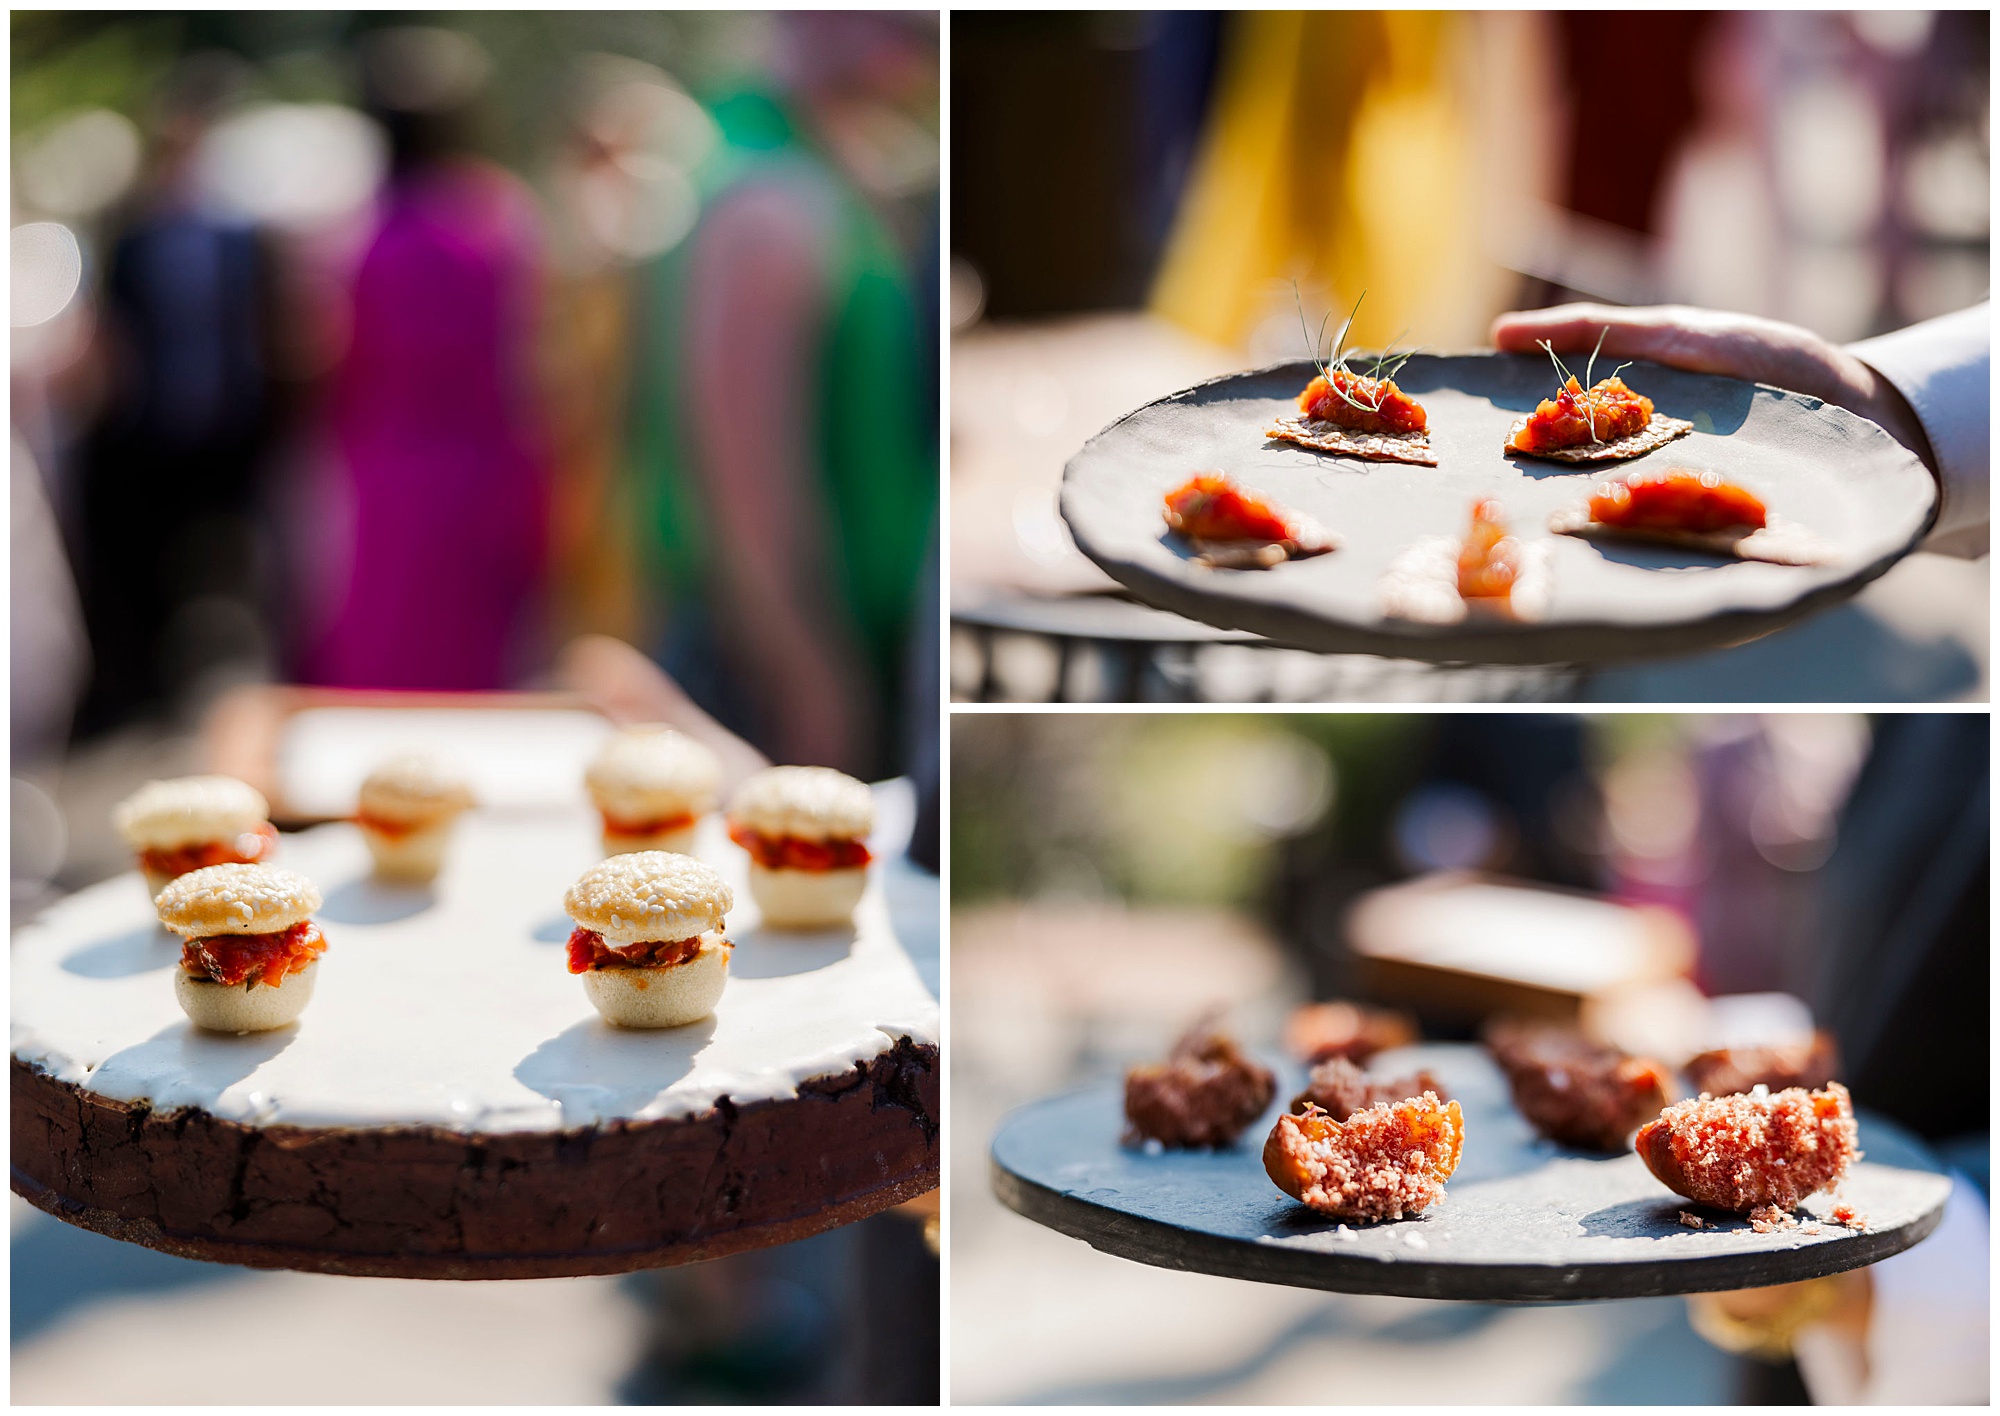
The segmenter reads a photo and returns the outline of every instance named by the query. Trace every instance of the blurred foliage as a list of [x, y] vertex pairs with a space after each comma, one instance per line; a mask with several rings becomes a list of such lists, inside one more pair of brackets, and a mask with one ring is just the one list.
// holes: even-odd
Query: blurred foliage
[[[1263, 902], [1282, 865], [1277, 845], [1288, 838], [1308, 847], [1299, 858], [1344, 864], [1377, 879], [1406, 873], [1393, 841], [1393, 824], [1410, 793], [1440, 773], [1455, 774], [1446, 745], [1447, 718], [1428, 714], [1200, 714], [959, 715], [954, 719], [952, 753], [952, 892], [955, 906], [991, 897], [1115, 898], [1143, 902], [1254, 906]], [[1703, 718], [1677, 714], [1601, 714], [1582, 719], [1584, 756], [1597, 775], [1627, 756], [1684, 748], [1702, 732]], [[1286, 819], [1298, 778], [1316, 771], [1327, 776], [1325, 799], [1309, 817]], [[1510, 769], [1537, 770], [1535, 761], [1494, 764], [1488, 788], [1508, 780]], [[1464, 753], [1469, 740], [1459, 731], [1450, 752]], [[1531, 741], [1518, 732], [1495, 742]]]
[[953, 723], [952, 889], [954, 905], [994, 896], [1110, 897], [1167, 903], [1249, 904], [1261, 896], [1276, 865], [1271, 844], [1284, 835], [1328, 831], [1342, 850], [1369, 855], [1382, 849], [1383, 825], [1422, 764], [1431, 727], [1426, 716], [1398, 714], [1278, 715], [1213, 714], [1021, 715], [959, 715]]
[[14, 11], [10, 23], [11, 63], [10, 120], [17, 136], [72, 108], [105, 106], [137, 120], [149, 90], [182, 50], [183, 16], [154, 14], [105, 15], [82, 12]]
[[105, 106], [142, 123], [149, 95], [179, 57], [208, 49], [235, 54], [252, 65], [252, 96], [291, 101], [359, 102], [361, 89], [354, 45], [371, 30], [424, 23], [459, 30], [480, 42], [494, 65], [483, 144], [490, 155], [521, 170], [530, 166], [552, 134], [551, 116], [565, 113], [578, 55], [609, 53], [657, 65], [698, 93], [760, 63], [767, 17], [733, 12], [514, 10], [443, 12], [186, 11], [178, 12], [19, 11], [11, 13], [11, 122], [18, 137], [70, 109]]

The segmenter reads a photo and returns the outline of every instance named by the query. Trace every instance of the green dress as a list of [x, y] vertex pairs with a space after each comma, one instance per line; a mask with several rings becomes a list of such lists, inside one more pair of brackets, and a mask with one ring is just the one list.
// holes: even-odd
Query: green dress
[[[881, 222], [801, 140], [778, 103], [755, 91], [735, 93], [711, 105], [721, 138], [694, 178], [705, 212], [729, 189], [748, 180], [783, 178], [811, 191], [826, 213], [828, 313], [819, 350], [815, 442], [824, 504], [832, 516], [825, 543], [843, 610], [862, 648], [884, 714], [896, 706], [915, 595], [937, 509], [938, 452], [931, 396], [907, 275]], [[716, 543], [691, 440], [682, 341], [689, 255], [700, 236], [700, 225], [644, 274], [630, 460], [641, 529], [651, 533], [640, 552], [663, 632], [655, 654], [702, 706], [754, 740], [757, 726], [733, 698], [721, 667], [704, 586]]]

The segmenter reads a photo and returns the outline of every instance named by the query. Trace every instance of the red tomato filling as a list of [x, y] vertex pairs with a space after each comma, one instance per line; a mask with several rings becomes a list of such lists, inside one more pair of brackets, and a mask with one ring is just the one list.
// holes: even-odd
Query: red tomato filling
[[1589, 503], [1592, 519], [1607, 526], [1647, 529], [1709, 532], [1741, 527], [1756, 529], [1766, 526], [1766, 508], [1750, 491], [1723, 481], [1717, 473], [1672, 468], [1663, 472], [1635, 472], [1624, 480], [1601, 483]]
[[1316, 376], [1298, 397], [1298, 407], [1308, 417], [1331, 422], [1353, 431], [1396, 434], [1425, 431], [1428, 417], [1424, 409], [1389, 380], [1372, 378], [1335, 367], [1326, 375]]
[[696, 818], [692, 813], [682, 813], [652, 820], [634, 821], [621, 820], [602, 812], [605, 834], [637, 838], [649, 837], [682, 829], [693, 824]]
[[578, 974], [597, 969], [620, 968], [664, 968], [685, 962], [700, 952], [700, 937], [674, 941], [656, 941], [613, 947], [606, 944], [600, 933], [580, 927], [574, 930], [568, 941], [568, 972]]
[[175, 877], [210, 866], [228, 863], [257, 863], [270, 855], [277, 842], [277, 829], [268, 822], [232, 838], [167, 849], [149, 849], [141, 852], [139, 858], [142, 868], [161, 875]]
[[748, 851], [756, 862], [768, 869], [824, 871], [865, 867], [872, 858], [863, 841], [850, 839], [813, 840], [792, 836], [770, 837], [732, 823], [729, 829], [731, 839]]
[[1654, 408], [1651, 400], [1632, 391], [1616, 376], [1601, 381], [1586, 392], [1572, 375], [1553, 400], [1543, 400], [1509, 444], [1518, 451], [1535, 452], [1564, 449], [1599, 442], [1612, 442], [1643, 430], [1650, 422]]
[[1475, 504], [1471, 529], [1461, 546], [1457, 575], [1458, 591], [1462, 598], [1508, 598], [1518, 573], [1519, 542], [1510, 535], [1501, 520], [1499, 502], [1492, 500], [1483, 500]]
[[1251, 540], [1278, 542], [1295, 539], [1290, 519], [1285, 512], [1249, 492], [1223, 473], [1199, 473], [1166, 497], [1167, 517], [1171, 528], [1190, 539], [1220, 541]]
[[326, 939], [309, 919], [280, 932], [261, 934], [228, 934], [189, 940], [184, 947], [181, 965], [190, 975], [233, 987], [251, 980], [274, 987], [289, 975], [301, 971], [327, 949]]

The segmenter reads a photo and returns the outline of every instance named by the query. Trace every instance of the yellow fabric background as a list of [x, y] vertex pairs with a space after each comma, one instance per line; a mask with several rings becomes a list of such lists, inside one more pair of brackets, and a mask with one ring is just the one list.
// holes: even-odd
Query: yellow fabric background
[[1295, 281], [1313, 325], [1332, 306], [1335, 327], [1364, 289], [1367, 293], [1349, 338], [1350, 345], [1377, 349], [1407, 328], [1410, 339], [1466, 338], [1463, 306], [1479, 275], [1473, 156], [1459, 58], [1472, 35], [1473, 16], [1440, 12], [1246, 12], [1233, 18], [1210, 118], [1151, 299], [1155, 311], [1206, 338], [1241, 348], [1259, 327], [1282, 317], [1297, 323], [1292, 290]]

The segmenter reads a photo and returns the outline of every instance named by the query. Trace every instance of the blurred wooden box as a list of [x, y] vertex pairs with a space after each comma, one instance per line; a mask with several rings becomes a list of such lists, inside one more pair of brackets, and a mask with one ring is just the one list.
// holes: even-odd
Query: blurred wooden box
[[1695, 959], [1695, 939], [1685, 920], [1665, 908], [1624, 904], [1587, 894], [1474, 873], [1442, 872], [1368, 892], [1353, 905], [1345, 930], [1366, 996], [1413, 1007], [1435, 1023], [1474, 1024], [1499, 1012], [1576, 1023], [1588, 1001], [1689, 975]]

